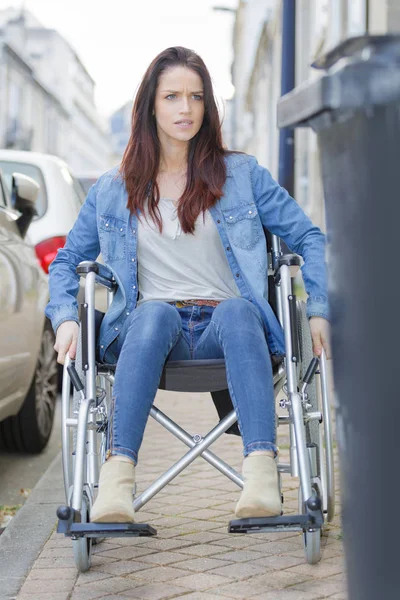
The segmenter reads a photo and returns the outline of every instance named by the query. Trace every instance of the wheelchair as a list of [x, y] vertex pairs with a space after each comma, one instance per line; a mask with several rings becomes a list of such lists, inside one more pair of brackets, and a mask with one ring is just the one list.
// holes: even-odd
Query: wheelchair
[[[273, 360], [273, 375], [275, 400], [281, 391], [285, 396], [278, 404], [285, 413], [276, 417], [277, 425], [288, 425], [290, 434], [289, 463], [278, 462], [279, 485], [282, 472], [299, 478], [298, 513], [265, 518], [235, 519], [228, 524], [228, 532], [233, 534], [302, 531], [306, 562], [316, 564], [321, 559], [321, 536], [325, 523], [333, 520], [335, 495], [332, 431], [326, 357], [324, 351], [319, 359], [313, 356], [311, 335], [304, 302], [297, 300], [293, 292], [295, 276], [300, 267], [300, 256], [282, 252], [280, 239], [266, 231], [268, 259], [269, 301], [283, 328], [286, 354], [278, 360]], [[75, 361], [66, 356], [62, 390], [62, 462], [66, 504], [57, 509], [58, 524], [57, 531], [71, 538], [76, 567], [81, 573], [90, 569], [92, 545], [108, 537], [151, 536], [158, 534], [151, 525], [144, 523], [90, 523], [90, 513], [98, 486], [99, 470], [106, 457], [106, 443], [115, 370], [115, 366], [96, 361], [96, 334], [102, 315], [95, 308], [95, 284], [106, 287], [109, 307], [117, 288], [111, 268], [96, 262], [84, 261], [76, 269], [79, 275], [85, 277], [85, 302], [81, 305], [80, 322], [80, 340]], [[240, 435], [236, 414], [229, 395], [224, 359], [207, 360], [166, 361], [158, 389], [179, 392], [210, 392], [220, 420], [207, 435], [191, 435], [154, 405], [149, 415], [189, 447], [187, 453], [139, 495], [133, 489], [133, 502], [135, 513], [198, 457], [206, 461], [241, 488], [243, 484], [242, 475], [208, 449], [223, 433]]]

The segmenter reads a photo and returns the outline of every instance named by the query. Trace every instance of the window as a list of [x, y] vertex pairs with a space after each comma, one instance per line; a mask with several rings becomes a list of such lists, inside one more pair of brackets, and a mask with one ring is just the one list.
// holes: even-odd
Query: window
[[13, 173], [18, 172], [30, 177], [40, 185], [40, 188], [36, 203], [36, 208], [38, 215], [36, 218], [43, 216], [47, 208], [47, 198], [45, 182], [41, 170], [37, 167], [30, 164], [0, 160], [0, 169], [3, 175], [4, 181], [9, 192], [11, 195], [12, 177]]

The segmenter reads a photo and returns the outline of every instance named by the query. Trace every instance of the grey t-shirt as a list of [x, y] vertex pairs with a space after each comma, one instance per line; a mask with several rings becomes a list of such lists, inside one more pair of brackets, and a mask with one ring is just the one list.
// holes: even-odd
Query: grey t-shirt
[[205, 221], [201, 212], [196, 222], [194, 234], [183, 234], [176, 212], [176, 207], [173, 200], [161, 197], [159, 207], [163, 223], [163, 230], [161, 235], [156, 225], [146, 211], [147, 221], [142, 216], [138, 223], [138, 271], [139, 293], [138, 305], [146, 301], [155, 300], [167, 301], [197, 299], [206, 299], [221, 300], [241, 296], [230, 269], [219, 234], [209, 211], [205, 211]]

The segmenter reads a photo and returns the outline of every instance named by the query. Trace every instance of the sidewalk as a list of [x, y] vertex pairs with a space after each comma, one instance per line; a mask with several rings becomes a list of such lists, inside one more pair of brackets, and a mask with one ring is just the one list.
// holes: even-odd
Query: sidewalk
[[[92, 565], [90, 572], [78, 574], [74, 565], [70, 540], [53, 531], [41, 550], [18, 594], [12, 597], [21, 600], [80, 600], [128, 598], [155, 600], [182, 598], [186, 600], [223, 600], [228, 598], [263, 600], [316, 600], [322, 598], [346, 599], [344, 566], [339, 515], [324, 533], [322, 562], [315, 566], [305, 564], [302, 535], [296, 533], [276, 534], [229, 535], [226, 529], [240, 490], [202, 459], [198, 459], [151, 501], [138, 514], [138, 520], [150, 523], [159, 531], [156, 538], [110, 539], [93, 548]], [[182, 455], [186, 447], [152, 419], [147, 428], [137, 471], [138, 493]], [[159, 392], [155, 404], [191, 433], [204, 433], [216, 424], [216, 414], [208, 394], [176, 394]], [[240, 439], [230, 435], [225, 435], [212, 446], [213, 451], [239, 470], [242, 460]], [[284, 474], [285, 513], [297, 512], [297, 480]], [[281, 460], [288, 461], [288, 444], [285, 427], [279, 427]], [[51, 502], [59, 495], [59, 504], [64, 502], [59, 474]]]

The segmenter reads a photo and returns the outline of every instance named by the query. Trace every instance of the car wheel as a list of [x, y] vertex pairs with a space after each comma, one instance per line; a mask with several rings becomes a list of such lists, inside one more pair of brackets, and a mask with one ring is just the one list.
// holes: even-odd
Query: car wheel
[[53, 347], [55, 342], [54, 334], [51, 327], [50, 321], [46, 319], [34, 376], [26, 397], [18, 414], [4, 420], [0, 425], [0, 448], [7, 451], [35, 453], [41, 452], [45, 447], [49, 439], [53, 424], [57, 391], [58, 370], [57, 369], [56, 354]]

